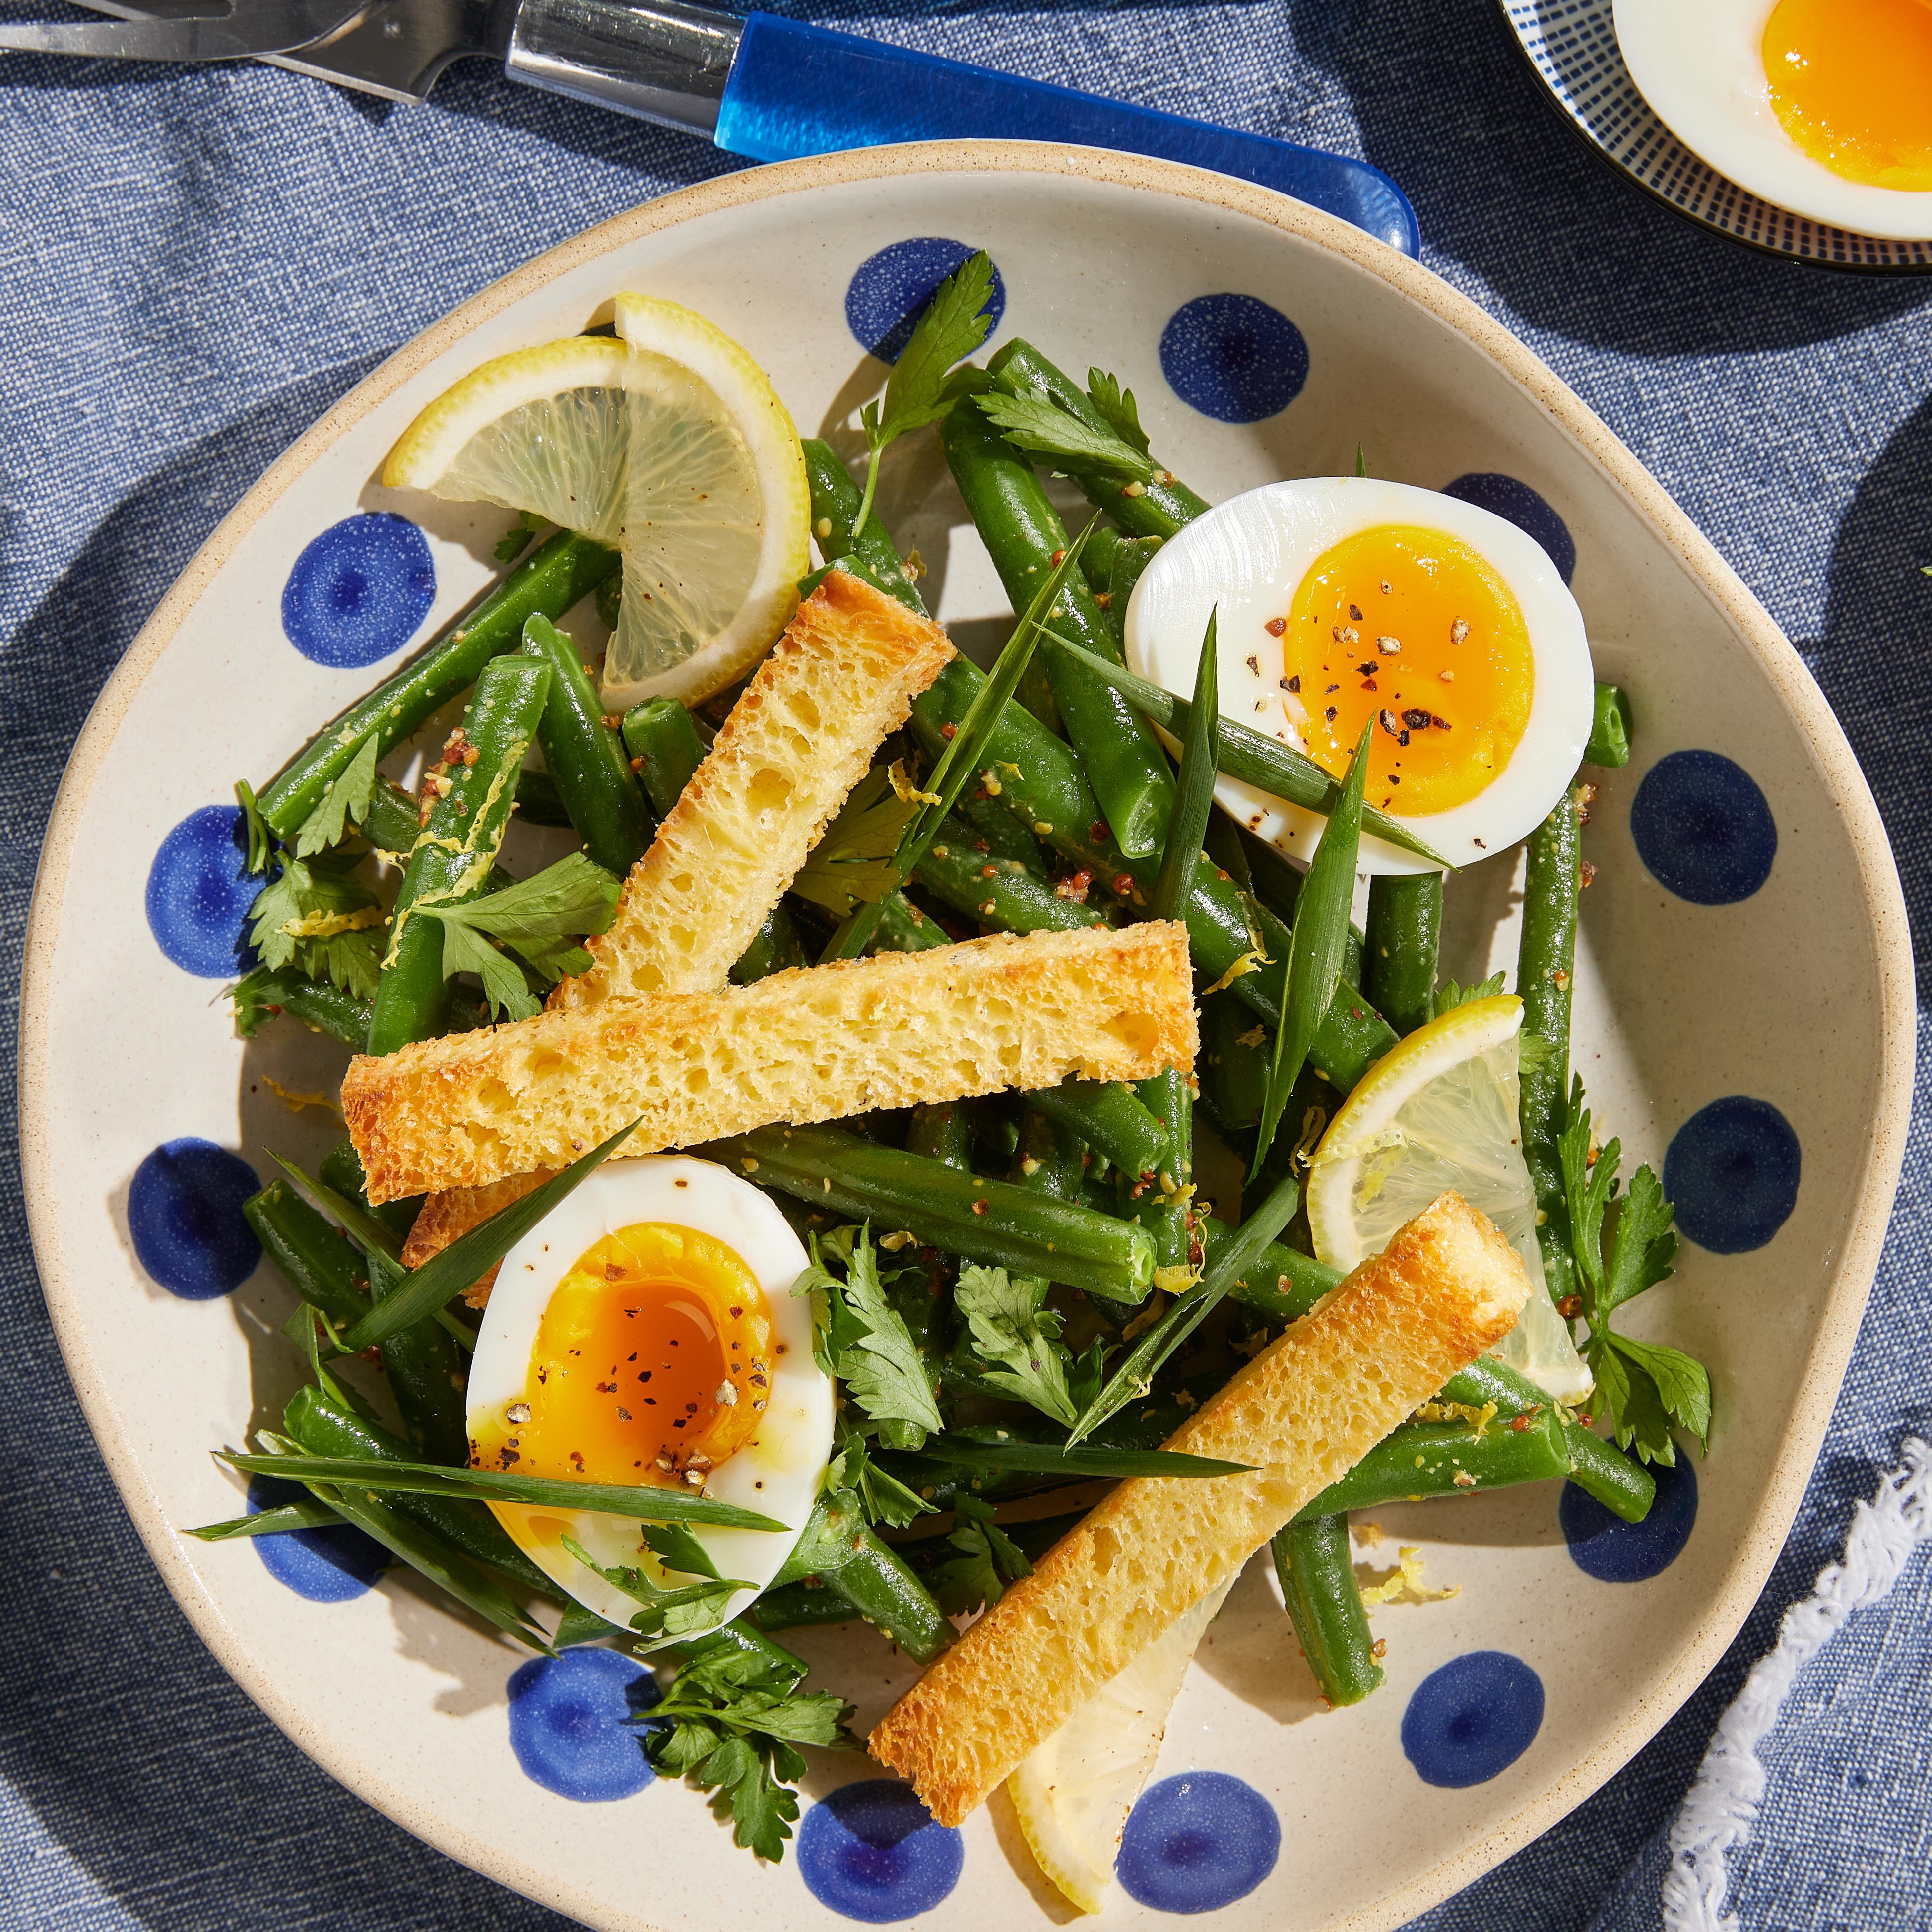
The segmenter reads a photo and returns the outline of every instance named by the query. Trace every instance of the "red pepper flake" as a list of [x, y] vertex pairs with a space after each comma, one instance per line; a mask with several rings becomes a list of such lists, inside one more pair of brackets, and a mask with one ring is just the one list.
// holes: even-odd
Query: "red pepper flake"
[[982, 1216], [988, 1212], [989, 1203], [987, 1199], [982, 1198], [972, 1202], [972, 1212], [976, 1215]]
[[1049, 560], [1051, 567], [1057, 568], [1064, 561], [1066, 553], [1065, 549], [1057, 549], [1052, 553]]
[[1124, 898], [1129, 896], [1132, 890], [1133, 884], [1132, 875], [1129, 873], [1124, 872], [1117, 874], [1112, 881], [1110, 889], [1116, 896]]
[[956, 734], [956, 726], [950, 722], [942, 723], [940, 728], [940, 735], [944, 740], [950, 742]]
[[1574, 1320], [1579, 1318], [1582, 1312], [1580, 1296], [1574, 1293], [1560, 1298], [1556, 1305], [1558, 1314], [1567, 1320]]
[[1286, 628], [1286, 620], [1282, 616], [1269, 620], [1264, 627], [1269, 634], [1278, 638], [1282, 635]]
[[1364, 680], [1360, 686], [1363, 690], [1370, 692], [1378, 692], [1378, 685], [1375, 679], [1370, 677]]
[[1519, 1414], [1511, 1418], [1509, 1426], [1513, 1432], [1526, 1433], [1532, 1426], [1530, 1417], [1526, 1413]]
[[1109, 836], [1109, 830], [1104, 822], [1096, 820], [1090, 824], [1088, 832], [1090, 842], [1098, 845], [1106, 844]]
[[1586, 889], [1592, 884], [1596, 874], [1597, 868], [1589, 861], [1584, 859], [1580, 862], [1580, 890]]
[[1088, 869], [1081, 868], [1057, 884], [1054, 889], [1057, 896], [1076, 904], [1084, 904], [1092, 882], [1092, 874]]

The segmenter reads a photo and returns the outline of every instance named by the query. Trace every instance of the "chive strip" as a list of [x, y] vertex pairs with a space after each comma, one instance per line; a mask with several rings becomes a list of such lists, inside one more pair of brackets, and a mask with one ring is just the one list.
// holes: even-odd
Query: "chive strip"
[[224, 1450], [220, 1459], [238, 1469], [311, 1484], [350, 1486], [357, 1490], [531, 1504], [554, 1508], [583, 1509], [656, 1522], [691, 1522], [772, 1532], [783, 1532], [788, 1526], [752, 1510], [687, 1492], [645, 1485], [613, 1485], [368, 1457], [316, 1456], [304, 1454], [259, 1455]]
[[480, 1278], [622, 1144], [636, 1126], [633, 1121], [530, 1194], [497, 1212], [410, 1274], [404, 1285], [378, 1303], [342, 1339], [344, 1352], [355, 1353], [434, 1315]]
[[858, 957], [871, 939], [882, 915], [882, 901], [903, 887], [932, 843], [968, 780], [979, 771], [982, 754], [1002, 721], [1006, 708], [1034, 656], [1046, 623], [1072, 575], [1078, 571], [1079, 555], [1099, 519], [1097, 515], [1066, 548], [1059, 564], [1027, 608], [926, 782], [931, 798], [906, 825], [895, 854], [890, 884], [876, 900], [860, 908], [841, 925], [821, 956], [820, 964]]
[[1243, 1275], [1246, 1274], [1292, 1217], [1300, 1200], [1298, 1185], [1292, 1172], [1280, 1180], [1209, 1264], [1198, 1285], [1179, 1298], [1139, 1341], [1080, 1417], [1066, 1440], [1071, 1449], [1127, 1403], [1145, 1396], [1160, 1370]]
[[1032, 1443], [1004, 1436], [990, 1440], [970, 1432], [954, 1431], [944, 1436], [929, 1438], [916, 1453], [925, 1460], [1030, 1473], [1114, 1478], [1214, 1478], [1248, 1472], [1254, 1466], [1161, 1450], [1135, 1450]]
[[316, 1498], [310, 1497], [239, 1517], [185, 1530], [183, 1533], [206, 1541], [216, 1541], [265, 1534], [280, 1534], [302, 1529], [340, 1526], [344, 1520], [337, 1509]]
[[1184, 918], [1186, 904], [1207, 831], [1220, 754], [1216, 633], [1218, 610], [1210, 611], [1201, 651], [1173, 812], [1150, 910], [1150, 918], [1170, 921]]
[[1282, 1020], [1277, 1029], [1262, 1118], [1248, 1178], [1251, 1181], [1260, 1173], [1286, 1103], [1340, 983], [1348, 942], [1362, 818], [1362, 804], [1374, 720], [1365, 724], [1352, 766], [1297, 898], [1288, 960], [1283, 964]]

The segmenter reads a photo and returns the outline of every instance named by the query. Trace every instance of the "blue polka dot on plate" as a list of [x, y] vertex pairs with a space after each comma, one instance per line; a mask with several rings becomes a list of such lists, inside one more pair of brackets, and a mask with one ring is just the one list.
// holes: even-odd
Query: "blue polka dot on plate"
[[[346, 1601], [366, 1592], [390, 1563], [389, 1552], [362, 1532], [345, 1525], [321, 1528], [306, 1528], [257, 1535], [249, 1540], [270, 1575], [300, 1596], [319, 1604]], [[258, 1476], [250, 1481], [248, 1495], [248, 1511], [253, 1515], [305, 1498], [308, 1492], [299, 1485]]]
[[1481, 1650], [1455, 1659], [1430, 1674], [1412, 1695], [1401, 1722], [1402, 1749], [1420, 1777], [1432, 1785], [1456, 1789], [1496, 1778], [1528, 1749], [1540, 1726], [1546, 1701], [1540, 1677], [1527, 1664], [1507, 1652]]
[[1640, 856], [1657, 880], [1678, 897], [1701, 906], [1724, 906], [1748, 898], [1763, 886], [1772, 868], [1778, 845], [1776, 826], [1762, 791], [1743, 767], [1718, 752], [1693, 748], [1669, 754], [1651, 767], [1640, 785], [1631, 808], [1631, 831]]
[[822, 1905], [848, 1918], [874, 1924], [896, 1922], [934, 1909], [952, 1892], [962, 1873], [964, 1852], [960, 1832], [937, 1824], [912, 1789], [894, 1779], [874, 1779], [844, 1786], [810, 1808], [800, 1826], [796, 1849], [798, 1868], [808, 1888]]
[[1672, 1137], [1663, 1163], [1663, 1186], [1675, 1208], [1677, 1228], [1686, 1238], [1711, 1252], [1735, 1255], [1762, 1247], [1773, 1238], [1795, 1208], [1801, 1175], [1801, 1150], [1798, 1136], [1784, 1114], [1768, 1102], [1745, 1096], [1731, 1096], [1711, 1102], [1687, 1120]]
[[1194, 1914], [1220, 1909], [1252, 1892], [1272, 1871], [1279, 1858], [1281, 1835], [1277, 1814], [1261, 1792], [1239, 1778], [1216, 1772], [1194, 1772], [1163, 1780], [1144, 1792], [1129, 1816], [1117, 1862], [1116, 1875], [1130, 1897], [1150, 1910]]
[[202, 1138], [184, 1136], [162, 1144], [140, 1162], [130, 1184], [127, 1204], [130, 1234], [141, 1267], [156, 1283], [183, 1299], [206, 1300], [230, 1292], [250, 1276], [260, 1258], [260, 1244], [242, 1213], [242, 1204], [262, 1186], [254, 1169], [238, 1156]]
[[1306, 340], [1292, 320], [1268, 304], [1246, 294], [1225, 293], [1200, 296], [1185, 304], [1169, 318], [1158, 349], [1163, 374], [1174, 393], [1196, 411], [1214, 420], [1233, 424], [1252, 424], [1278, 414], [1298, 396], [1307, 379], [1310, 362]]
[[[916, 322], [940, 284], [977, 250], [964, 243], [942, 237], [920, 237], [895, 243], [868, 257], [855, 272], [848, 288], [845, 307], [848, 326], [862, 346], [882, 362], [896, 363], [908, 343]], [[998, 329], [1006, 302], [1004, 282], [995, 265], [992, 292], [983, 311], [989, 316], [988, 337]]]
[[331, 668], [352, 669], [368, 666], [403, 648], [428, 615], [435, 596], [435, 572], [428, 542], [416, 525], [392, 513], [359, 514], [338, 522], [311, 540], [298, 556], [283, 592], [282, 617], [285, 635], [302, 656]]
[[1444, 486], [1443, 494], [1486, 510], [1523, 530], [1545, 550], [1566, 584], [1573, 578], [1576, 559], [1574, 542], [1564, 520], [1540, 494], [1516, 478], [1497, 472], [1471, 472], [1461, 476]]
[[242, 814], [234, 806], [209, 806], [189, 814], [165, 836], [150, 866], [144, 905], [152, 934], [165, 956], [177, 968], [200, 977], [230, 979], [247, 970], [243, 942], [247, 912], [264, 882], [248, 873]]
[[1644, 1581], [1662, 1573], [1682, 1552], [1694, 1525], [1697, 1508], [1697, 1480], [1687, 1456], [1680, 1454], [1674, 1466], [1652, 1467], [1658, 1488], [1652, 1507], [1641, 1522], [1626, 1522], [1574, 1483], [1565, 1483], [1559, 1502], [1559, 1520], [1572, 1559], [1590, 1576], [1609, 1583]]
[[628, 1722], [658, 1701], [658, 1688], [647, 1668], [635, 1659], [615, 1650], [573, 1646], [552, 1658], [538, 1658], [520, 1666], [508, 1681], [510, 1742], [520, 1766], [532, 1780], [554, 1793], [580, 1802], [609, 1802], [630, 1796], [652, 1781], [655, 1774], [644, 1754], [640, 1731]]

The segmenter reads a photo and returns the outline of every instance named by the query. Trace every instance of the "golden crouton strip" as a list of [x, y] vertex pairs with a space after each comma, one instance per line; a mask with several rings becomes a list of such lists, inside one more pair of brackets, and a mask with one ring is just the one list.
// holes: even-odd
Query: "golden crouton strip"
[[[606, 997], [645, 992], [707, 992], [718, 989], [885, 737], [906, 720], [912, 700], [940, 671], [952, 652], [939, 627], [850, 574], [835, 570], [799, 608], [781, 640], [733, 708], [712, 748], [626, 881], [610, 931], [589, 943], [596, 964], [582, 978], [565, 981], [549, 1003], [560, 1010], [589, 1007]], [[543, 1172], [430, 1196], [412, 1227], [403, 1260], [413, 1268], [550, 1177]], [[494, 1270], [472, 1294], [477, 1306], [485, 1298]]]
[[1168, 1449], [1255, 1465], [1252, 1473], [1216, 1479], [1134, 1479], [1112, 1492], [931, 1668], [870, 1735], [872, 1754], [908, 1780], [941, 1823], [958, 1825], [1064, 1719], [1206, 1594], [1226, 1584], [1273, 1534], [1460, 1370], [1508, 1334], [1531, 1288], [1516, 1254], [1492, 1223], [1452, 1192], [1443, 1196], [1242, 1371], [1168, 1441]]
[[710, 752], [626, 881], [611, 928], [588, 943], [594, 965], [556, 989], [552, 1006], [581, 1011], [612, 997], [710, 991], [722, 986], [886, 736], [907, 720], [913, 699], [937, 677], [953, 652], [939, 626], [849, 574], [833, 570], [799, 607], [785, 632], [730, 712]]
[[608, 1000], [585, 1012], [550, 1012], [509, 1025], [416, 1043], [384, 1058], [357, 1057], [343, 1083], [343, 1106], [374, 1203], [558, 1167], [634, 1120], [627, 1154], [698, 1144], [779, 1122], [807, 1123], [1001, 1090], [1044, 1088], [1072, 1076], [1128, 1082], [1192, 1064], [1197, 1041], [1186, 930], [1178, 922], [1149, 922], [1126, 928], [992, 936], [957, 945], [794, 970], [715, 993]]

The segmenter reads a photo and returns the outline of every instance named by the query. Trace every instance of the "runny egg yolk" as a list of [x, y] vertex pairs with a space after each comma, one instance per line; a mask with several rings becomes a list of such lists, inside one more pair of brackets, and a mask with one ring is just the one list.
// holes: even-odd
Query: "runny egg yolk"
[[472, 1465], [524, 1474], [620, 1484], [656, 1484], [695, 1487], [753, 1436], [766, 1406], [774, 1360], [771, 1311], [756, 1278], [735, 1251], [712, 1237], [678, 1225], [644, 1222], [608, 1234], [580, 1256], [553, 1290], [536, 1331], [524, 1396], [471, 1419]]
[[1534, 669], [1528, 629], [1516, 597], [1487, 560], [1460, 540], [1423, 527], [1390, 525], [1367, 529], [1340, 541], [1316, 559], [1298, 586], [1282, 634], [1288, 707], [1310, 757], [1337, 779], [1346, 775], [1366, 724], [1373, 723], [1365, 801], [1405, 817], [1450, 810], [1480, 794], [1507, 766], [1530, 718]]
[[1932, 0], [1779, 0], [1766, 24], [1761, 49], [1773, 110], [1798, 148], [1838, 176], [1859, 183], [1910, 191], [1932, 190]]

